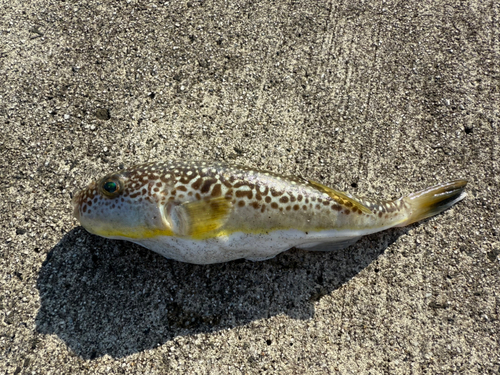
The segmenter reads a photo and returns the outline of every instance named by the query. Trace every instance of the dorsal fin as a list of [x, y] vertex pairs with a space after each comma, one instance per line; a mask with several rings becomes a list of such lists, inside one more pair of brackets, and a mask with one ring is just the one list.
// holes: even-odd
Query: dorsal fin
[[338, 191], [311, 180], [308, 180], [309, 184], [310, 184], [317, 189], [322, 192], [327, 194], [334, 200], [341, 205], [348, 208], [355, 207], [359, 210], [363, 212], [368, 214], [372, 214], [372, 211], [367, 207], [356, 200], [347, 196], [345, 193]]
[[232, 206], [231, 201], [223, 197], [195, 201], [178, 204], [171, 202], [167, 204], [165, 217], [171, 229], [175, 235], [185, 237], [187, 236], [198, 239], [202, 238], [208, 233], [220, 228], [226, 223], [231, 211]]

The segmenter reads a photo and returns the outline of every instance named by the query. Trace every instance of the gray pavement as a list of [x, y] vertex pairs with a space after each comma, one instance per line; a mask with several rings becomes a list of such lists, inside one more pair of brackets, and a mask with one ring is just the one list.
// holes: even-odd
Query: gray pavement
[[[1, 0], [0, 15], [0, 374], [155, 374], [178, 373], [203, 374], [342, 374], [497, 373], [500, 369], [499, 321], [500, 245], [499, 153], [500, 89], [500, 4], [495, 1], [238, 1], [37, 1]], [[150, 160], [187, 159], [226, 160], [286, 174], [298, 174], [361, 196], [392, 198], [450, 179], [466, 178], [468, 197], [452, 209], [425, 222], [369, 236], [343, 251], [319, 253], [291, 250], [265, 262], [238, 261], [204, 267], [171, 261], [130, 243], [106, 240], [88, 234], [71, 216], [70, 194], [94, 178], [122, 166]]]

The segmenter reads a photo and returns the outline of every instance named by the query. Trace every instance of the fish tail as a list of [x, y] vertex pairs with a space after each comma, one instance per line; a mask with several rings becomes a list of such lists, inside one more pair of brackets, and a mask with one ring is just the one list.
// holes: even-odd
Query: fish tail
[[424, 219], [438, 214], [447, 209], [459, 201], [466, 197], [466, 193], [463, 191], [468, 181], [464, 180], [457, 180], [437, 185], [417, 192], [402, 199], [408, 205], [410, 214], [407, 220], [397, 226], [405, 226]]

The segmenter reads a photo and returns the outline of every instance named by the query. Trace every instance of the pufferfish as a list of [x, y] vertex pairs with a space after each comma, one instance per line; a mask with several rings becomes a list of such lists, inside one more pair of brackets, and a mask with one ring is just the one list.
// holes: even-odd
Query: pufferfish
[[457, 180], [441, 184], [392, 201], [361, 199], [302, 177], [286, 177], [278, 174], [241, 166], [234, 166], [220, 162], [190, 161], [173, 161], [141, 164], [109, 174], [94, 182], [73, 197], [74, 215], [88, 232], [107, 238], [131, 241], [173, 260], [198, 264], [218, 263], [243, 258], [255, 261], [269, 259], [292, 247], [314, 250], [327, 251], [344, 248], [355, 243], [360, 237], [394, 227], [405, 226], [440, 213], [464, 198], [467, 181]]

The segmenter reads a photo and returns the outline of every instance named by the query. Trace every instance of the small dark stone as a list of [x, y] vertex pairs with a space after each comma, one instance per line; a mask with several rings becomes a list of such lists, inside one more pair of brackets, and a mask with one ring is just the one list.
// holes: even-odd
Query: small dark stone
[[155, 94], [156, 93], [152, 92], [148, 95], [150, 97], [148, 98], [154, 99], [155, 98]]
[[17, 228], [16, 231], [16, 235], [22, 235], [26, 233], [27, 231], [25, 229], [21, 228]]
[[358, 184], [356, 182], [352, 182], [354, 183], [351, 183], [351, 187], [356, 188], [358, 188]]
[[4, 318], [4, 322], [9, 325], [10, 325], [14, 323], [14, 315], [12, 312], [11, 314], [7, 316]]
[[105, 109], [101, 108], [102, 109], [98, 109], [95, 113], [95, 115], [98, 119], [107, 121], [108, 120], [111, 118], [110, 114], [109, 109]]
[[471, 125], [465, 125], [464, 128], [465, 133], [467, 134], [471, 134], [473, 131], [473, 126]]
[[433, 309], [446, 309], [450, 306], [446, 303], [440, 303], [433, 301], [429, 303], [428, 306]]
[[493, 250], [488, 252], [487, 255], [488, 259], [492, 262], [496, 262], [498, 255], [500, 255], [500, 249], [493, 249]]
[[323, 285], [324, 281], [323, 276], [321, 275], [319, 275], [316, 280], [317, 284], [322, 285]]

